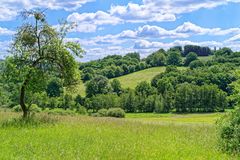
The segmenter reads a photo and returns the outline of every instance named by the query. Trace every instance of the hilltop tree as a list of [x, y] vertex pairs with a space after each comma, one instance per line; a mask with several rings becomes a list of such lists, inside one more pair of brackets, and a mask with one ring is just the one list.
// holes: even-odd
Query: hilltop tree
[[174, 65], [178, 66], [181, 65], [181, 56], [179, 52], [177, 51], [171, 51], [171, 49], [168, 53], [167, 60], [167, 64], [170, 65]]
[[[22, 13], [23, 19], [23, 24], [19, 28], [15, 36], [11, 49], [12, 56], [7, 59], [7, 62], [12, 64], [5, 68], [6, 77], [10, 80], [16, 80], [20, 86], [20, 91], [19, 102], [22, 109], [24, 118], [28, 117], [29, 111], [30, 102], [27, 102], [29, 106], [25, 105], [27, 99], [26, 94], [31, 92], [35, 92], [39, 90], [39, 86], [43, 85], [47, 80], [47, 76], [54, 73], [54, 75], [64, 80], [64, 85], [69, 85], [75, 82], [77, 78], [77, 64], [75, 61], [74, 56], [80, 56], [83, 51], [80, 46], [81, 45], [71, 42], [64, 43], [64, 39], [68, 30], [73, 26], [66, 23], [61, 25], [59, 31], [57, 31], [51, 26], [47, 23], [46, 18], [43, 12], [37, 11], [26, 11]], [[13, 67], [17, 69], [17, 72], [12, 72]]]
[[187, 66], [193, 61], [198, 59], [198, 57], [196, 53], [192, 52], [188, 53], [185, 60], [184, 65]]

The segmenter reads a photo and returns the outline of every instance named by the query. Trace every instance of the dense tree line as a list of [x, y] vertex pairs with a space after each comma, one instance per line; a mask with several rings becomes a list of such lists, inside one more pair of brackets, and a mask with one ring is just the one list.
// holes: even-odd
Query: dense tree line
[[142, 70], [148, 67], [145, 62], [140, 60], [140, 56], [139, 53], [129, 53], [124, 56], [117, 55], [109, 56], [105, 57], [105, 58], [94, 61], [83, 63], [80, 64], [81, 75], [82, 79], [84, 82], [90, 80], [97, 75], [101, 75], [106, 77], [108, 78], [112, 78], [121, 76], [127, 74], [137, 71]]
[[212, 52], [210, 48], [208, 47], [204, 47], [193, 45], [185, 45], [184, 47], [183, 56], [185, 56], [191, 52], [193, 52], [197, 54], [199, 56], [208, 56], [212, 54]]
[[[26, 104], [35, 104], [43, 109], [50, 108], [48, 109], [61, 108], [67, 110], [73, 110], [77, 111], [83, 108], [96, 112], [101, 109], [106, 109], [114, 107], [121, 107], [127, 112], [154, 112], [158, 113], [179, 112], [204, 112], [223, 111], [224, 108], [233, 106], [237, 100], [233, 98], [229, 98], [234, 92], [232, 83], [238, 79], [233, 71], [235, 70], [239, 53], [226, 48], [215, 51], [212, 60], [206, 61], [199, 60], [198, 54], [190, 51], [185, 58], [181, 57], [182, 50], [181, 47], [174, 47], [166, 51], [161, 49], [151, 54], [146, 58], [141, 60], [138, 53], [130, 53], [124, 56], [108, 56], [100, 60], [83, 63], [80, 66], [82, 77], [86, 77], [86, 98], [66, 91], [64, 82], [58, 74], [47, 75], [43, 83], [32, 85], [32, 91], [26, 93]], [[19, 93], [20, 81], [14, 77], [6, 84], [5, 81], [9, 77], [5, 69], [11, 70], [11, 74], [17, 75], [18, 71], [14, 66], [12, 59], [7, 59], [1, 64], [0, 89], [0, 95], [5, 98], [0, 100], [0, 104], [12, 107], [19, 103]], [[121, 83], [117, 80], [108, 80], [111, 78], [146, 68], [157, 66], [166, 66], [166, 71], [154, 77], [150, 83], [146, 82], [142, 82], [134, 89], [125, 89], [121, 87]], [[175, 66], [189, 66], [190, 69], [180, 70]]]
[[[113, 88], [106, 78], [102, 77], [99, 77], [90, 81], [91, 85], [87, 87], [87, 95], [91, 95], [86, 100], [87, 102], [85, 107], [97, 110], [107, 106], [122, 107], [127, 112], [155, 112], [166, 113], [171, 111], [182, 112], [204, 112], [225, 111], [223, 110], [230, 105], [226, 97], [232, 93], [232, 88], [228, 85], [236, 80], [236, 76], [231, 72], [234, 69], [230, 66], [226, 65], [223, 66], [217, 65], [215, 66], [207, 67], [203, 67], [195, 69], [179, 70], [173, 66], [167, 67], [165, 73], [162, 73], [153, 78], [152, 83], [142, 82], [133, 90], [123, 90], [119, 82], [116, 82], [118, 87]], [[89, 88], [93, 85], [98, 87], [98, 84], [103, 88], [108, 88], [108, 91], [104, 92], [101, 90], [92, 92]], [[100, 84], [101, 80], [99, 79], [105, 79], [105, 87]]]

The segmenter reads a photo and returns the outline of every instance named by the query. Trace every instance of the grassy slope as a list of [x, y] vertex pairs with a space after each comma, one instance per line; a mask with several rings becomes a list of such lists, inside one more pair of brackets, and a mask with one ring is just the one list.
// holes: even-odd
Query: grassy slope
[[[182, 160], [193, 160], [191, 159], [212, 160], [237, 159], [237, 157], [226, 155], [218, 151], [216, 147], [216, 131], [214, 125], [201, 123], [201, 120], [197, 123], [192, 122], [192, 117], [188, 120], [192, 124], [181, 123], [180, 118], [178, 123], [165, 123], [159, 120], [159, 123], [145, 123], [146, 116], [152, 117], [153, 115], [137, 115], [128, 115], [133, 118], [119, 119], [103, 118], [81, 117], [67, 117], [63, 116], [58, 124], [41, 127], [15, 128], [0, 128], [0, 159], [42, 159], [46, 160], [51, 159], [110, 159], [137, 159], [160, 159], [171, 160], [175, 159]], [[0, 119], [8, 118], [6, 114], [0, 113]], [[205, 119], [205, 115], [201, 115], [201, 119]], [[157, 115], [159, 116], [168, 117], [169, 115]], [[138, 122], [134, 120], [133, 117], [138, 118]], [[173, 119], [176, 115], [171, 115]], [[196, 115], [194, 117], [200, 117]]]
[[[115, 78], [116, 79], [118, 79], [121, 83], [123, 88], [132, 88], [132, 89], [136, 87], [139, 82], [145, 81], [150, 82], [154, 76], [165, 71], [165, 67], [155, 67], [151, 68], [136, 72], [130, 74]], [[82, 95], [83, 96], [85, 96], [85, 87], [83, 83], [82, 83], [78, 85], [74, 88], [74, 91], [71, 90], [72, 93], [78, 93]], [[184, 67], [179, 67], [179, 69], [184, 69]]]
[[120, 81], [123, 88], [132, 88], [132, 89], [136, 87], [138, 83], [143, 82], [141, 81], [145, 81], [150, 82], [155, 75], [156, 77], [156, 75], [165, 71], [165, 67], [155, 67], [151, 68], [136, 72], [130, 74], [115, 78], [116, 79], [118, 79]]

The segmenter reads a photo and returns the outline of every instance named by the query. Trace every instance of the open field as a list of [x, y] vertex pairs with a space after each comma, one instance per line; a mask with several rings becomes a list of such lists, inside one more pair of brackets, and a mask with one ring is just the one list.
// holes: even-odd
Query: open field
[[[121, 160], [126, 159], [157, 159], [172, 160], [176, 159], [181, 160], [190, 160], [194, 159], [205, 160], [222, 160], [229, 159], [233, 160], [239, 158], [224, 154], [218, 151], [216, 143], [216, 130], [212, 122], [221, 115], [217, 114], [189, 115], [175, 115], [129, 114], [125, 119], [103, 118], [95, 118], [83, 116], [77, 116], [73, 117], [67, 116], [62, 116], [59, 122], [53, 125], [52, 124], [36, 127], [28, 127], [20, 128], [12, 127], [0, 128], [0, 159], [45, 159], [43, 160], [53, 159], [117, 159]], [[13, 113], [0, 112], [0, 121], [17, 115]], [[163, 118], [173, 119], [172, 123], [165, 123]], [[153, 119], [156, 123], [145, 123], [148, 119]], [[201, 123], [206, 117], [208, 124]], [[176, 116], [184, 116], [184, 119], [178, 118]], [[187, 118], [189, 123], [185, 123]]]
[[[143, 70], [129, 74], [115, 78], [111, 79], [110, 81], [114, 79], [118, 79], [120, 81], [123, 88], [129, 88], [134, 89], [140, 82], [145, 81], [150, 82], [154, 76], [165, 71], [165, 67], [154, 67], [152, 68], [151, 68]], [[71, 93], [78, 93], [83, 96], [85, 96], [85, 87], [83, 83], [80, 83], [80, 84], [74, 87], [74, 92], [71, 91]], [[185, 67], [178, 67], [178, 69], [185, 69]]]
[[127, 118], [133, 120], [144, 122], [149, 122], [162, 123], [166, 123], [187, 124], [214, 124], [219, 117], [220, 117], [225, 113], [212, 113], [194, 114], [164, 114], [146, 113], [130, 113], [132, 114], [127, 114]]

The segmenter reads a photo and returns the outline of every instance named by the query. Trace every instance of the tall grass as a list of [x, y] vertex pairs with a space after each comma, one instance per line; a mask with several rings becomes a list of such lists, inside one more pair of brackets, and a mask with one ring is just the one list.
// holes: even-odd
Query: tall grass
[[8, 127], [0, 128], [0, 159], [42, 159], [46, 160], [59, 159], [79, 159], [83, 160], [96, 159], [134, 159], [138, 160], [143, 159], [150, 160], [148, 159], [183, 160], [191, 160], [195, 159], [204, 160], [214, 160], [235, 159], [239, 158], [221, 153], [217, 148], [216, 141], [216, 130], [214, 125], [173, 123], [161, 123], [157, 124], [143, 123], [145, 121], [133, 121], [130, 119], [98, 118], [77, 116], [61, 116], [58, 123], [54, 125], [47, 125], [43, 127]]

